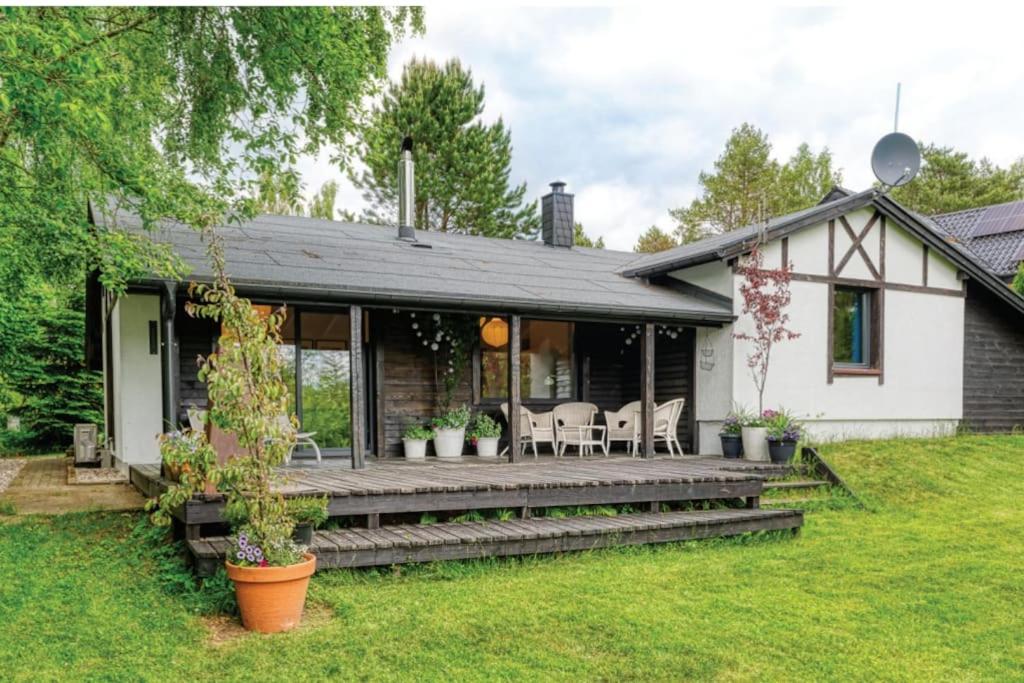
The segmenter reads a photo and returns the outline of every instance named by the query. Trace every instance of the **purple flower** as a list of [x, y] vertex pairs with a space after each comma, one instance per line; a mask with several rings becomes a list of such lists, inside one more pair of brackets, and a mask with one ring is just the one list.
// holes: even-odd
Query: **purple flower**
[[236, 553], [237, 558], [240, 560], [245, 559], [245, 553], [240, 550]]
[[258, 547], [254, 547], [253, 553], [254, 557], [258, 560], [263, 558], [263, 553], [261, 549], [257, 546]]
[[248, 537], [244, 534], [239, 534], [238, 539], [238, 545], [243, 548], [248, 547]]

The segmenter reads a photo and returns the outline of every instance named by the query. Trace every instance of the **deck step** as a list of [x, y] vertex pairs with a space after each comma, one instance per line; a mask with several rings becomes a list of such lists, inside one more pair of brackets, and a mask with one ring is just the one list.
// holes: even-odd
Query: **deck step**
[[829, 486], [830, 482], [823, 480], [797, 480], [775, 481], [768, 480], [764, 483], [763, 490], [782, 489], [803, 489], [820, 487], [825, 486]]
[[[799, 529], [804, 521], [801, 510], [775, 509], [719, 509], [704, 511], [682, 511], [662, 513], [637, 513], [612, 516], [583, 516], [560, 518], [538, 518], [498, 521], [387, 526], [376, 529], [352, 528], [317, 532], [311, 550], [318, 556], [318, 568], [385, 566], [394, 564], [564, 552], [617, 546], [659, 543], [728, 536], [767, 530]], [[223, 560], [230, 543], [225, 536], [188, 541], [199, 576], [211, 576]]]

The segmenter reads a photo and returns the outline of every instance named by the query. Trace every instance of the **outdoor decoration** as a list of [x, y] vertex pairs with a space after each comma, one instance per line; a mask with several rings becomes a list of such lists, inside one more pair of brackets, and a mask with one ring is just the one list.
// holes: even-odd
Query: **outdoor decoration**
[[742, 456], [744, 451], [741, 434], [743, 426], [746, 421], [746, 417], [742, 412], [732, 411], [726, 417], [722, 424], [719, 435], [720, 437], [723, 455], [726, 458], [738, 458]]
[[485, 343], [494, 348], [499, 348], [507, 344], [509, 337], [508, 324], [502, 317], [494, 317], [482, 324], [481, 331], [481, 338]]
[[768, 448], [771, 461], [775, 463], [787, 463], [791, 461], [795, 453], [796, 447], [802, 435], [802, 425], [791, 415], [783, 409], [777, 410], [765, 410], [762, 415], [766, 425]]
[[744, 278], [739, 290], [743, 299], [742, 314], [750, 316], [754, 327], [753, 333], [733, 332], [734, 339], [749, 341], [754, 346], [747, 356], [747, 362], [758, 396], [757, 418], [743, 428], [742, 433], [744, 450], [748, 459], [767, 460], [766, 431], [762, 416], [764, 411], [763, 402], [772, 351], [775, 345], [783, 341], [796, 339], [801, 335], [786, 328], [789, 318], [785, 310], [790, 302], [791, 267], [788, 263], [777, 269], [763, 268], [763, 257], [759, 246], [755, 246], [747, 258], [740, 263], [737, 270]]
[[496, 420], [489, 415], [481, 412], [475, 418], [467, 434], [470, 441], [476, 448], [478, 457], [497, 457], [499, 440], [501, 435], [501, 427]]
[[423, 347], [433, 352], [436, 402], [439, 411], [447, 411], [468, 367], [474, 340], [479, 331], [476, 319], [468, 316], [409, 312], [410, 328]]
[[707, 330], [702, 330], [702, 340], [699, 358], [699, 365], [701, 370], [709, 372], [713, 370], [715, 366], [715, 352], [710, 340], [710, 332]]
[[465, 406], [447, 410], [440, 416], [432, 419], [432, 426], [435, 432], [434, 439], [434, 445], [435, 453], [438, 458], [456, 458], [461, 456], [465, 439], [466, 431], [471, 415], [469, 408]]
[[434, 438], [435, 435], [433, 430], [425, 426], [416, 424], [410, 426], [404, 431], [402, 439], [404, 451], [404, 455], [407, 460], [424, 460], [426, 453], [426, 446], [428, 441]]
[[[642, 329], [640, 325], [635, 325], [631, 327], [620, 326], [620, 332], [625, 335], [623, 342], [625, 347], [620, 350], [620, 355], [624, 354], [625, 348], [631, 346], [635, 341], [639, 340], [642, 334]], [[656, 334], [664, 336], [669, 339], [677, 339], [684, 329], [680, 326], [659, 325], [656, 325]]]
[[[177, 437], [162, 440], [162, 449], [167, 459], [187, 461], [190, 472], [180, 469], [185, 483], [171, 487], [160, 497], [153, 521], [169, 523], [169, 511], [189, 500], [198, 489], [201, 474], [226, 496], [227, 513], [235, 539], [226, 559], [227, 574], [234, 582], [243, 625], [252, 631], [275, 632], [294, 628], [301, 618], [308, 581], [316, 566], [315, 557], [291, 539], [296, 520], [281, 494], [271, 488], [276, 480], [274, 468], [283, 463], [295, 442], [297, 426], [294, 416], [288, 416], [289, 394], [283, 378], [283, 361], [277, 350], [280, 327], [285, 318], [283, 310], [261, 315], [247, 299], [238, 297], [226, 274], [223, 248], [218, 238], [211, 230], [204, 233], [214, 274], [213, 284], [191, 284], [187, 314], [219, 323], [224, 331], [216, 351], [200, 360], [199, 378], [206, 383], [211, 404], [209, 420], [237, 438], [241, 451], [226, 462], [217, 465], [204, 432], [192, 432], [186, 441]], [[201, 465], [193, 473], [192, 464]]]

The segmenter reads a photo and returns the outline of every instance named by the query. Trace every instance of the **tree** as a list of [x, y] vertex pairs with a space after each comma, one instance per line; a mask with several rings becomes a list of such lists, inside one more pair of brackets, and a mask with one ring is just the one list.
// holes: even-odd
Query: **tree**
[[784, 311], [790, 303], [791, 297], [789, 286], [791, 278], [789, 263], [778, 269], [767, 269], [763, 267], [763, 255], [756, 246], [747, 259], [740, 264], [737, 272], [744, 278], [739, 290], [743, 301], [742, 314], [750, 316], [754, 326], [754, 334], [743, 332], [733, 333], [734, 339], [749, 341], [754, 345], [746, 359], [758, 394], [758, 416], [764, 413], [763, 399], [773, 346], [783, 341], [796, 339], [801, 335], [786, 328], [790, 316]]
[[950, 147], [940, 147], [934, 144], [919, 143], [923, 160], [921, 171], [913, 181], [892, 191], [891, 196], [904, 205], [922, 214], [933, 215], [1024, 199], [1024, 156], [1004, 170], [985, 158], [976, 161]]
[[0, 12], [0, 191], [0, 239], [5, 249], [0, 329], [7, 330], [0, 356], [25, 355], [33, 337], [10, 332], [32, 326], [9, 325], [9, 317], [31, 309], [31, 299], [82, 288], [87, 270], [98, 270], [102, 284], [118, 293], [128, 280], [146, 275], [182, 275], [182, 265], [170, 253], [139, 234], [91, 228], [86, 208], [102, 213], [115, 206], [129, 207], [148, 228], [165, 217], [198, 227], [218, 223], [228, 209], [243, 217], [255, 212], [260, 178], [285, 173], [303, 153], [313, 154], [329, 144], [342, 160], [351, 157], [351, 139], [366, 98], [386, 74], [387, 56], [392, 41], [409, 27], [422, 29], [422, 11], [414, 9], [360, 8], [158, 7], [9, 7]]
[[534, 236], [540, 227], [536, 201], [525, 205], [526, 183], [512, 187], [509, 182], [512, 147], [510, 133], [500, 118], [490, 125], [480, 120], [484, 107], [484, 86], [475, 86], [471, 72], [454, 59], [441, 66], [429, 60], [414, 59], [405, 66], [400, 81], [392, 83], [362, 130], [361, 157], [366, 171], [349, 174], [371, 205], [367, 218], [370, 222], [395, 223], [397, 215], [397, 167], [402, 139], [408, 135], [413, 139], [416, 174], [414, 224], [419, 229], [503, 237]]
[[670, 210], [670, 214], [677, 222], [677, 237], [682, 244], [712, 234], [724, 232], [755, 223], [771, 216], [784, 214], [810, 206], [819, 201], [831, 187], [841, 183], [841, 172], [833, 170], [831, 152], [826, 148], [816, 155], [804, 143], [783, 166], [771, 158], [772, 147], [766, 134], [747, 122], [732, 131], [723, 152], [715, 162], [713, 173], [700, 172], [701, 195], [688, 206]]
[[605, 248], [603, 237], [599, 237], [595, 240], [588, 236], [585, 232], [581, 223], [577, 222], [574, 225], [573, 242], [575, 246], [603, 249]]
[[1017, 271], [1014, 277], [1011, 285], [1012, 289], [1022, 296], [1024, 296], [1024, 260], [1018, 266]]
[[320, 190], [312, 199], [308, 207], [308, 214], [312, 217], [333, 220], [335, 219], [335, 205], [338, 188], [338, 183], [332, 180], [326, 182], [322, 185]]
[[655, 253], [679, 246], [675, 239], [668, 233], [662, 230], [657, 225], [651, 225], [639, 238], [634, 248], [634, 252], [641, 253]]

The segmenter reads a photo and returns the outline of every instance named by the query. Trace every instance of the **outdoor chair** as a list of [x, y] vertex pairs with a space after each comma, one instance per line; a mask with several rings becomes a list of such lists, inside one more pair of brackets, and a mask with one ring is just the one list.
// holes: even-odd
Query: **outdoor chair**
[[[552, 413], [534, 413], [521, 406], [520, 411], [520, 442], [518, 446], [520, 454], [524, 453], [526, 444], [529, 443], [532, 448], [534, 457], [538, 457], [537, 443], [549, 443], [553, 452], [557, 454]], [[509, 409], [507, 403], [502, 403], [500, 407], [507, 424], [509, 424]]]
[[594, 416], [598, 413], [598, 408], [594, 404], [582, 402], [575, 402], [557, 405], [552, 411], [554, 422], [556, 441], [558, 446], [557, 455], [562, 456], [569, 446], [577, 446], [581, 458], [588, 449], [592, 454], [594, 445], [600, 445], [606, 456], [608, 452], [605, 440], [605, 427], [593, 425]]
[[[320, 448], [312, 437], [316, 435], [316, 431], [310, 432], [297, 432], [295, 442], [285, 457], [285, 464], [290, 463], [294, 449], [298, 446], [308, 446], [312, 447], [315, 453], [317, 463], [322, 463], [322, 458]], [[287, 415], [281, 414], [278, 419], [282, 427], [289, 428], [293, 427], [290, 417]]]
[[665, 442], [671, 458], [675, 456], [675, 450], [678, 450], [680, 455], [684, 453], [677, 436], [678, 423], [684, 407], [685, 400], [680, 398], [671, 400], [655, 407], [654, 415], [654, 439], [655, 445], [660, 440]]
[[631, 456], [636, 457], [638, 450], [638, 412], [641, 406], [641, 401], [633, 401], [625, 405], [618, 411], [604, 411], [607, 433], [607, 442], [610, 449], [612, 442], [621, 441], [626, 441], [628, 445], [627, 451]]

